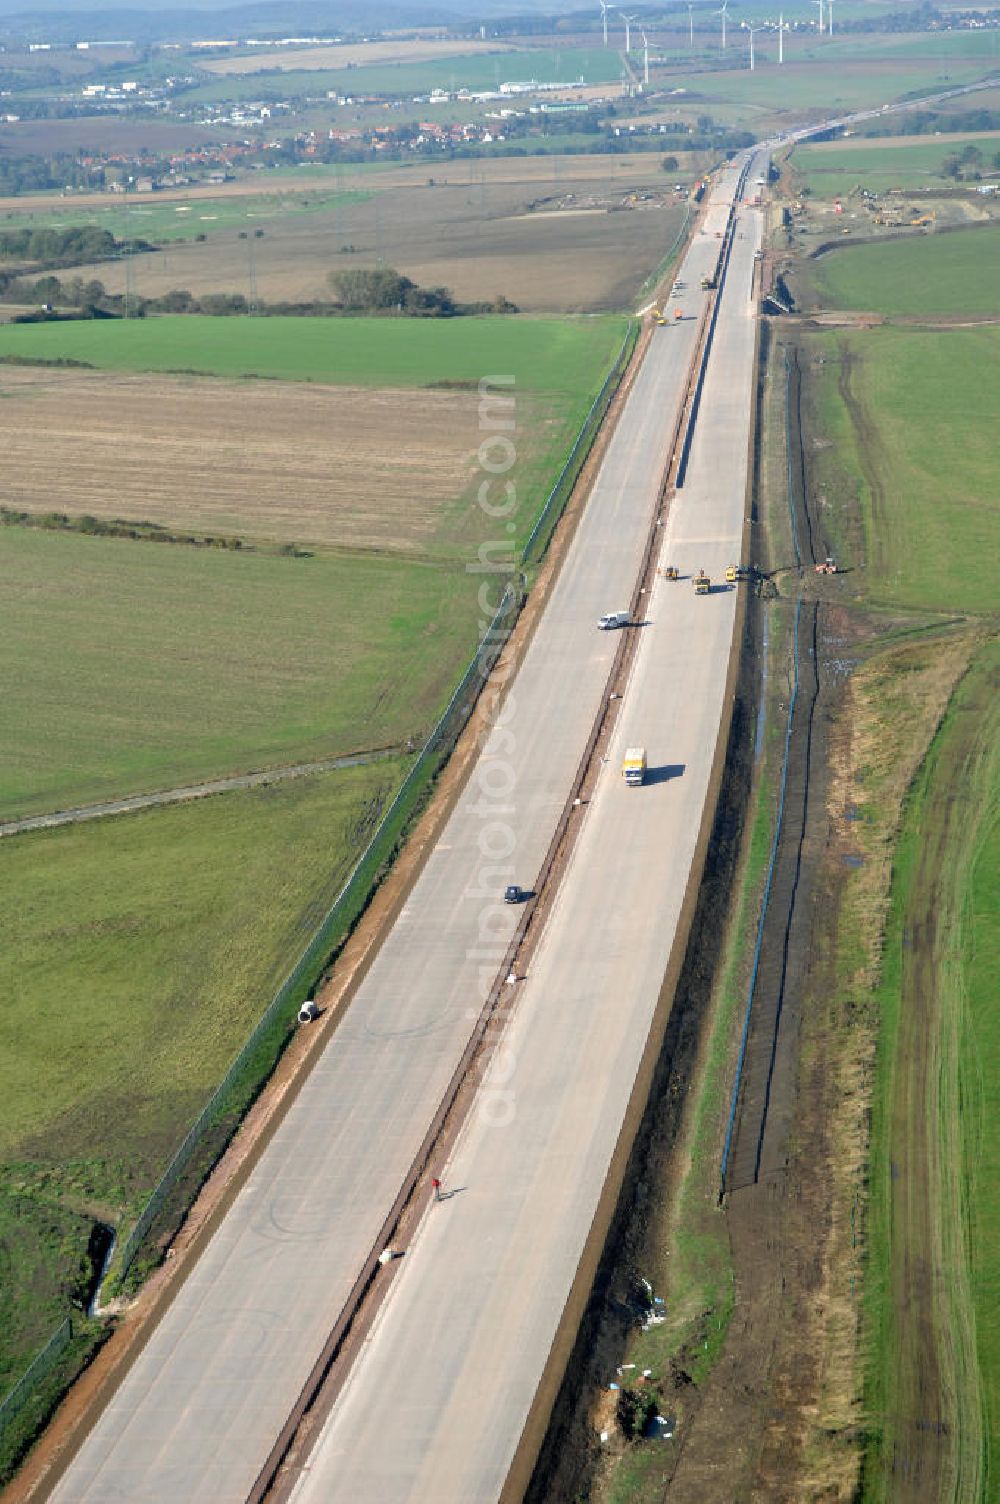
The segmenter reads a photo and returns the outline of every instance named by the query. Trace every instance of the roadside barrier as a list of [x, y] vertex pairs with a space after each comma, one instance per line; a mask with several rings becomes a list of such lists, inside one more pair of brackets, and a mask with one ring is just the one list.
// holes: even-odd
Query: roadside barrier
[[[802, 602], [801, 593], [795, 603], [792, 650], [793, 680], [787, 715], [782, 769], [775, 823], [759, 918], [735, 1076], [720, 1169], [719, 1201], [724, 1195], [748, 1040], [750, 1024], [766, 921], [784, 816], [793, 722], [799, 690], [799, 630]], [[797, 566], [802, 567], [792, 488], [789, 397], [790, 363], [785, 353], [786, 386], [786, 481], [793, 545]]]

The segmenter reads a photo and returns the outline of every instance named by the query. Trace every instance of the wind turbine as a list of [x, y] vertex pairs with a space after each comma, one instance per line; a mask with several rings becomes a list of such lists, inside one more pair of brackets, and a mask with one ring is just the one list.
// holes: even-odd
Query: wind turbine
[[754, 42], [754, 36], [757, 32], [769, 29], [768, 23], [755, 26], [743, 20], [741, 27], [747, 31], [749, 35], [749, 63], [750, 71], [754, 71], [755, 65]]
[[648, 86], [649, 80], [649, 49], [647, 36], [644, 30], [640, 29], [642, 38], [643, 48], [644, 84]]
[[824, 33], [824, 0], [813, 0], [813, 3], [818, 6], [819, 15], [818, 30], [821, 37]]
[[777, 28], [779, 39], [779, 52], [778, 61], [779, 65], [783, 63], [783, 39], [785, 32], [791, 29], [790, 23], [785, 23], [783, 17], [783, 13], [780, 13]]
[[721, 16], [722, 20], [721, 33], [721, 42], [722, 50], [726, 49], [726, 33], [727, 13], [729, 0], [724, 0], [721, 8], [713, 13]]
[[611, 7], [607, 0], [600, 0], [600, 4], [603, 28], [603, 44], [606, 49], [608, 45], [608, 11]]
[[621, 18], [625, 24], [625, 50], [626, 58], [630, 53], [631, 48], [630, 33], [631, 23], [638, 18], [622, 13]]

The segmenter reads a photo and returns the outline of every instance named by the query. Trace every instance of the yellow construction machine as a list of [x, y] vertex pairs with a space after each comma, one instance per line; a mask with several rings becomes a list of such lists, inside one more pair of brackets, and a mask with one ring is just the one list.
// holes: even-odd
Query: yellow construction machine
[[695, 594], [702, 595], [710, 593], [711, 584], [710, 579], [705, 573], [703, 569], [700, 569], [694, 579]]

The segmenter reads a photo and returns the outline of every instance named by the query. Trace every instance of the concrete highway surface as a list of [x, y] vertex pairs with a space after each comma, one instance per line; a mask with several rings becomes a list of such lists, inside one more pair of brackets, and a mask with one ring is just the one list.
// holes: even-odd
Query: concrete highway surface
[[[656, 331], [597, 476], [595, 488], [514, 685], [511, 699], [402, 912], [340, 1024], [246, 1185], [51, 1496], [60, 1503], [240, 1504], [247, 1496], [367, 1258], [459, 1061], [519, 915], [501, 901], [507, 881], [531, 888], [549, 844], [605, 690], [617, 639], [594, 625], [599, 614], [629, 605], [668, 456], [669, 441], [706, 299], [698, 283], [718, 255], [718, 239], [698, 236], [682, 269], [684, 320]], [[664, 759], [707, 758], [713, 738], [709, 715], [703, 748], [680, 755], [664, 744]], [[731, 604], [721, 597], [699, 604], [731, 615]], [[500, 586], [486, 573], [487, 597], [495, 601]]]
[[[443, 1175], [448, 1200], [429, 1206], [354, 1367], [293, 1487], [294, 1504], [484, 1504], [499, 1497], [523, 1431], [596, 1213], [650, 1030], [694, 855], [721, 721], [737, 593], [718, 584], [727, 565], [739, 559], [745, 512], [756, 316], [749, 296], [763, 221], [759, 211], [741, 208], [684, 488], [672, 503], [661, 559], [681, 568], [678, 583], [657, 578], [613, 741], [560, 889], [501, 1045]], [[626, 787], [620, 773], [624, 748], [645, 745], [650, 772], [643, 788]], [[702, 566], [717, 585], [709, 596], [696, 597], [690, 577]], [[585, 656], [593, 630], [580, 621], [577, 653]], [[752, 164], [748, 195], [767, 158], [759, 153]], [[716, 193], [732, 192], [731, 172]]]

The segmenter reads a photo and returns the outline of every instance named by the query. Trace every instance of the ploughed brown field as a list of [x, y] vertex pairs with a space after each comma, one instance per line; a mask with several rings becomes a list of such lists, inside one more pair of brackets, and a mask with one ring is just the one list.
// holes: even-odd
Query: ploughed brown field
[[426, 550], [445, 519], [451, 529], [455, 502], [468, 490], [479, 440], [477, 395], [473, 392], [380, 390], [77, 371], [0, 367], [0, 449], [5, 454], [0, 504], [21, 510], [150, 521], [172, 530], [418, 554]]
[[[447, 285], [461, 301], [485, 301], [502, 294], [528, 312], [591, 312], [628, 307], [673, 242], [685, 211], [655, 153], [637, 162], [608, 156], [589, 159], [535, 159], [529, 162], [451, 162], [437, 170], [400, 170], [400, 187], [386, 187], [386, 177], [344, 173], [343, 186], [378, 188], [368, 199], [306, 214], [283, 211], [279, 200], [246, 223], [245, 232], [264, 231], [253, 243], [258, 297], [266, 301], [310, 301], [331, 296], [328, 274], [361, 266], [392, 265], [423, 286]], [[248, 242], [233, 225], [215, 231], [205, 223], [205, 242], [177, 242], [134, 259], [136, 290], [151, 298], [180, 287], [198, 295], [213, 292], [249, 292]], [[112, 261], [80, 268], [80, 276], [99, 278], [111, 292], [124, 291], [124, 264]]]

